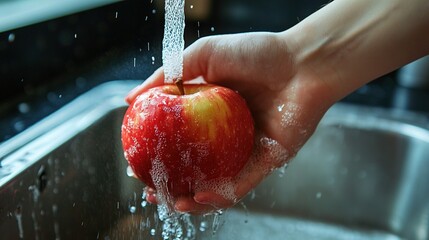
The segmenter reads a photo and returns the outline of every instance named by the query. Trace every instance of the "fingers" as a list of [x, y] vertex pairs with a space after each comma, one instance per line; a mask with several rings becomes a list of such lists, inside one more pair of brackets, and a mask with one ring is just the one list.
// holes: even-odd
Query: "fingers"
[[185, 49], [183, 59], [183, 80], [186, 81], [194, 79], [201, 76], [206, 80], [208, 68], [208, 64], [213, 48], [210, 40], [214, 37], [206, 37], [200, 39], [192, 44], [187, 48]]
[[217, 209], [223, 209], [231, 207], [236, 203], [234, 202], [236, 201], [227, 199], [220, 195], [216, 193], [212, 192], [198, 192], [200, 193], [196, 193], [194, 197], [194, 201], [200, 204], [209, 205]]
[[159, 68], [147, 79], [140, 85], [136, 87], [128, 93], [128, 94], [125, 99], [128, 104], [130, 104], [134, 101], [137, 96], [151, 88], [162, 85], [164, 81], [164, 76], [163, 67]]
[[[215, 193], [209, 192], [201, 192], [196, 194], [193, 198], [191, 197], [180, 197], [175, 200], [174, 207], [176, 211], [184, 213], [197, 214], [204, 214], [216, 211], [216, 210], [228, 208], [234, 205], [233, 201], [228, 200], [219, 195]], [[156, 194], [156, 190], [152, 188], [146, 187], [145, 189], [146, 197], [146, 201], [152, 204], [159, 204]]]
[[[199, 77], [203, 77], [204, 81], [208, 75], [208, 68], [210, 57], [213, 51], [213, 47], [212, 40], [215, 37], [208, 37], [200, 39], [187, 48], [186, 48], [184, 52], [183, 67], [183, 81], [190, 81], [195, 79]], [[164, 82], [164, 72], [162, 67], [155, 71], [152, 75], [141, 84], [129, 92], [125, 99], [128, 104], [130, 104], [135, 100], [137, 96], [149, 89], [158, 86], [162, 85]]]
[[184, 213], [197, 214], [204, 214], [216, 211], [219, 209], [210, 205], [197, 203], [193, 198], [189, 197], [178, 198], [174, 206], [176, 211]]

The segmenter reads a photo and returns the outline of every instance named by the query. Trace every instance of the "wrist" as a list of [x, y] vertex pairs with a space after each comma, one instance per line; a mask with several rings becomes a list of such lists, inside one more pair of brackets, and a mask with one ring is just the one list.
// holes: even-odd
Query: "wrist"
[[290, 55], [295, 74], [294, 75], [294, 84], [297, 85], [296, 89], [301, 89], [304, 93], [301, 95], [306, 95], [311, 98], [317, 98], [317, 100], [312, 99], [311, 102], [321, 104], [326, 108], [328, 108], [343, 97], [343, 90], [335, 83], [342, 82], [335, 67], [334, 60], [330, 57], [328, 55], [324, 45], [326, 39], [320, 38], [312, 38], [310, 42], [309, 38], [314, 32], [313, 26], [309, 25], [303, 25], [298, 28], [292, 28], [278, 34], [287, 47]]

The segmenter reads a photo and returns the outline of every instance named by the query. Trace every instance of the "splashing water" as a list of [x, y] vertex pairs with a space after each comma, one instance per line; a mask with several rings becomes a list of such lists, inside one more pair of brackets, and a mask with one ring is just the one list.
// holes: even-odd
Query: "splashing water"
[[[182, 78], [183, 66], [184, 35], [185, 21], [185, 14], [184, 10], [185, 0], [165, 0], [165, 20], [162, 56], [163, 65], [164, 69], [165, 83], [172, 83], [177, 79]], [[151, 174], [157, 190], [157, 200], [159, 201], [158, 210], [158, 216], [163, 225], [162, 235], [163, 239], [192, 239], [195, 234], [195, 228], [190, 220], [190, 216], [186, 214], [180, 214], [174, 211], [167, 187], [168, 176], [162, 163], [155, 161]], [[155, 60], [152, 56], [152, 65]], [[155, 231], [150, 233], [154, 235]]]
[[152, 178], [157, 190], [158, 212], [158, 216], [162, 223], [162, 235], [163, 239], [194, 239], [195, 233], [195, 226], [191, 223], [189, 214], [181, 214], [175, 211], [173, 205], [173, 201], [169, 195], [167, 187], [168, 175], [162, 162], [156, 159], [153, 163], [153, 167], [151, 173]]
[[165, 0], [165, 19], [164, 34], [162, 55], [165, 79], [165, 83], [172, 83], [175, 79], [182, 78], [183, 66], [184, 33], [185, 23], [185, 15], [184, 10], [185, 0]]
[[24, 238], [24, 233], [22, 219], [22, 210], [21, 206], [18, 206], [15, 211], [15, 216], [18, 226], [19, 234], [19, 238], [22, 239]]

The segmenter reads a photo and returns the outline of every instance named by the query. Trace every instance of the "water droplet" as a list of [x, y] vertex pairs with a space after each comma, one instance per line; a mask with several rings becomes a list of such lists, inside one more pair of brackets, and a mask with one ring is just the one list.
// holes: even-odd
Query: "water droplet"
[[74, 37], [76, 40], [77, 38], [77, 34], [75, 32]]
[[152, 12], [152, 14], [155, 14], [156, 13], [156, 9], [153, 9]]
[[202, 232], [206, 231], [208, 226], [206, 221], [202, 221], [200, 224], [199, 230]]
[[141, 202], [141, 205], [144, 209], [147, 205], [147, 200], [146, 202], [145, 200]]
[[134, 173], [131, 167], [129, 166], [127, 166], [126, 172], [128, 177], [134, 177]]
[[145, 21], [147, 21], [148, 20], [148, 16], [145, 16]]
[[58, 206], [55, 204], [53, 204], [52, 207], [52, 211], [54, 215], [58, 212]]
[[26, 103], [20, 103], [18, 106], [18, 108], [19, 112], [24, 114], [29, 112], [30, 110], [30, 106]]
[[16, 121], [13, 125], [14, 129], [19, 132], [23, 130], [24, 130], [25, 126], [25, 123], [22, 121]]
[[321, 192], [317, 192], [316, 194], [316, 198], [319, 199], [322, 197], [322, 193]]
[[136, 58], [134, 56], [133, 61], [133, 66], [136, 67]]
[[155, 236], [156, 232], [156, 230], [155, 229], [151, 229], [150, 232], [151, 236]]
[[213, 27], [212, 26], [210, 30], [213, 32], [215, 31], [215, 28]]
[[193, 9], [194, 6], [192, 5], [190, 5], [190, 9]]
[[282, 112], [285, 106], [285, 104], [284, 104], [277, 106], [277, 108], [278, 112]]
[[130, 213], [134, 214], [136, 211], [136, 207], [134, 206], [130, 206], [129, 209]]
[[253, 188], [250, 192], [250, 200], [254, 200], [256, 197], [256, 192]]
[[8, 36], [8, 41], [10, 42], [14, 42], [15, 40], [15, 34], [14, 33], [10, 33]]
[[279, 177], [284, 177], [288, 164], [287, 163], [282, 166], [283, 167], [278, 168]]
[[115, 17], [117, 20], [118, 16], [118, 12], [115, 13]]

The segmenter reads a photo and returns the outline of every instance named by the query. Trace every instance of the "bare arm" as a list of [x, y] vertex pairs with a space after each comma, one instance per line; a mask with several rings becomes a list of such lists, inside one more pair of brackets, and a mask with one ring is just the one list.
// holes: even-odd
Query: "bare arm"
[[304, 72], [309, 70], [323, 78], [330, 87], [335, 102], [366, 83], [407, 63], [429, 53], [429, 0], [411, 0], [407, 1], [399, 0], [336, 0], [307, 18], [292, 28], [282, 33], [283, 37], [289, 41], [289, 46], [295, 54], [296, 66], [305, 66]]
[[[214, 36], [200, 39], [185, 50], [184, 58], [184, 71], [183, 76], [185, 81], [201, 76], [208, 82], [223, 85], [239, 91], [246, 99], [255, 119], [257, 129], [260, 133], [255, 141], [255, 153], [243, 171], [232, 182], [238, 200], [244, 196], [274, 169], [290, 160], [311, 135], [327, 109], [336, 102], [359, 87], [381, 75], [389, 72], [412, 60], [429, 53], [429, 0], [336, 0], [290, 29], [280, 33], [252, 33]], [[194, 198], [176, 199], [176, 209], [180, 211], [193, 212], [205, 212], [218, 208], [231, 207], [237, 200], [225, 199], [214, 191], [208, 190], [195, 193]], [[127, 101], [132, 102], [138, 94], [152, 87], [163, 84], [163, 74], [161, 68], [127, 96]], [[154, 189], [149, 189], [148, 201], [156, 202]]]

